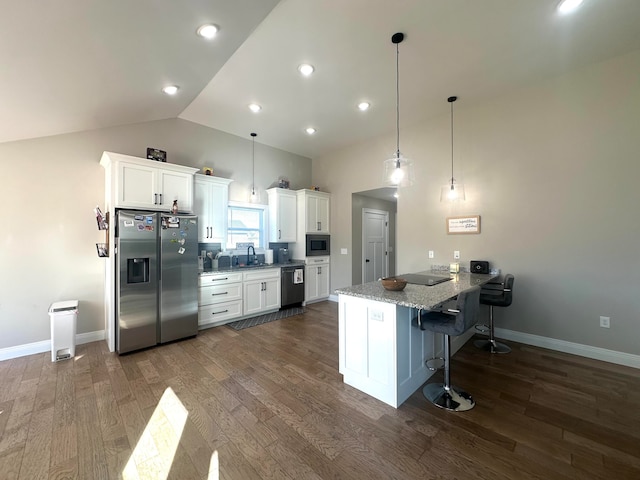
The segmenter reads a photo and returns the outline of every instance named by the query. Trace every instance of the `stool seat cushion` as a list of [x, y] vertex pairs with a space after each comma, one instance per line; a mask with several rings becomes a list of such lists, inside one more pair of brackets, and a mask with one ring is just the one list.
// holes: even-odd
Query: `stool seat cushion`
[[420, 329], [427, 330], [447, 335], [456, 336], [462, 334], [475, 324], [479, 307], [480, 287], [476, 286], [459, 293], [454, 311], [427, 311], [421, 312], [420, 319]]

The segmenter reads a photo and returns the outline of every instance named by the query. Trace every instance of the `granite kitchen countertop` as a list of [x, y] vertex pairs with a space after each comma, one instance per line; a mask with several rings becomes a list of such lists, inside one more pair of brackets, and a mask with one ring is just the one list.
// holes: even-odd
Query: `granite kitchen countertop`
[[293, 260], [287, 263], [281, 263], [265, 264], [236, 266], [220, 268], [215, 268], [204, 269], [198, 272], [201, 275], [211, 275], [221, 273], [250, 271], [255, 270], [276, 268], [305, 266], [305, 262], [301, 260]]
[[[380, 281], [376, 281], [358, 285], [336, 289], [335, 293], [345, 295], [362, 298], [374, 301], [394, 304], [417, 309], [431, 309], [455, 297], [462, 291], [476, 285], [480, 286], [499, 276], [492, 274], [479, 274], [463, 273], [453, 274], [437, 271], [424, 271], [415, 273], [423, 275], [450, 277], [451, 280], [431, 286], [412, 284], [408, 283], [402, 291], [390, 291], [385, 289]], [[396, 277], [402, 278], [402, 274]]]

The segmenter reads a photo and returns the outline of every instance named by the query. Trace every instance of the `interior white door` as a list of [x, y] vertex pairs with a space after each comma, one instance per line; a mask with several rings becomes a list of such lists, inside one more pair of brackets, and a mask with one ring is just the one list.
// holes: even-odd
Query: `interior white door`
[[365, 208], [363, 211], [362, 227], [363, 253], [362, 263], [363, 267], [363, 283], [371, 282], [388, 275], [388, 229], [389, 213], [385, 211], [374, 210]]

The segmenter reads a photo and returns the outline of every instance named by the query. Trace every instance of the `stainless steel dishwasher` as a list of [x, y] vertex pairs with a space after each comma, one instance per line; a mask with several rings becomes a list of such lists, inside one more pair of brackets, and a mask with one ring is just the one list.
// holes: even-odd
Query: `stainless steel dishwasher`
[[304, 265], [281, 267], [281, 308], [287, 308], [292, 306], [301, 305], [305, 298], [304, 273]]

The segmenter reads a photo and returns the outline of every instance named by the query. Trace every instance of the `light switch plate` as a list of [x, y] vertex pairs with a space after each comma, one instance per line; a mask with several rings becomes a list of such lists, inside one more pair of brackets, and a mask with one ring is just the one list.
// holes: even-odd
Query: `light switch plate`
[[428, 257], [429, 259], [433, 259], [434, 257], [434, 252], [433, 250], [429, 250], [428, 253]]
[[341, 248], [341, 254], [343, 255], [347, 255], [348, 253], [348, 252], [347, 248]]
[[454, 250], [454, 259], [460, 259], [460, 251], [456, 250], [455, 252]]

